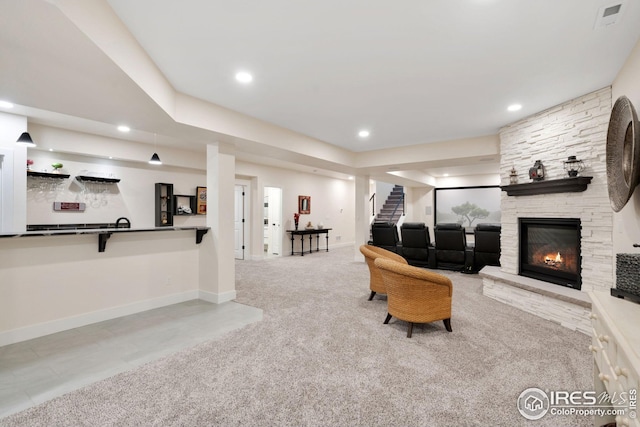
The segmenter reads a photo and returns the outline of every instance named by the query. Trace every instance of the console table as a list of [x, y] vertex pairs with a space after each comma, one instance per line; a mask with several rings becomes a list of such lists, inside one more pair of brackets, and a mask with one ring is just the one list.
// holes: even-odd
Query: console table
[[325, 234], [326, 240], [326, 250], [328, 253], [328, 239], [329, 241], [328, 233], [332, 228], [324, 228], [320, 229], [314, 229], [292, 230], [285, 230], [291, 234], [291, 255], [297, 254], [299, 252], [294, 252], [294, 236], [300, 236], [301, 247], [300, 254], [302, 256], [305, 254], [304, 245], [305, 236], [309, 235], [309, 253], [312, 253], [313, 249], [312, 248], [313, 235], [316, 235], [316, 252], [320, 251], [319, 250], [319, 242], [320, 234]]

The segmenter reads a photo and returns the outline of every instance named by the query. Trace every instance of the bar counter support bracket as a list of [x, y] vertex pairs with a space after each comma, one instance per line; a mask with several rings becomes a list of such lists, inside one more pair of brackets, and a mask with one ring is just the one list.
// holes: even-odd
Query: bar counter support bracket
[[196, 232], [196, 244], [200, 244], [202, 241], [203, 236], [209, 231], [209, 228], [204, 228], [206, 229], [197, 229]]
[[108, 239], [111, 237], [112, 233], [101, 233], [98, 235], [99, 239], [99, 252], [104, 252], [106, 248], [106, 244]]

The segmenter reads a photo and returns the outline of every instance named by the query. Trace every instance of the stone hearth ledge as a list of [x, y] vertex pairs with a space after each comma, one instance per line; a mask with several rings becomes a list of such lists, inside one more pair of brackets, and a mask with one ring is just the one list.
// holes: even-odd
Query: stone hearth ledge
[[500, 267], [486, 266], [478, 273], [483, 280], [483, 294], [498, 301], [554, 322], [570, 329], [590, 334], [591, 328], [589, 316], [591, 312], [591, 300], [586, 292], [557, 285], [534, 279], [503, 272]]

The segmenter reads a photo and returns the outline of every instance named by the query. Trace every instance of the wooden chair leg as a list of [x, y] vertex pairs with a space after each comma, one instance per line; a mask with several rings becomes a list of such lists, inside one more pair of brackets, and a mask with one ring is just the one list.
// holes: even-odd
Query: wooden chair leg
[[384, 322], [384, 324], [388, 324], [389, 321], [392, 317], [393, 316], [388, 313], [386, 318]]
[[371, 301], [375, 295], [377, 293], [374, 291], [372, 291], [369, 298], [368, 297], [368, 301]]
[[452, 332], [451, 323], [451, 319], [449, 318], [443, 320], [445, 327], [448, 332]]
[[408, 332], [407, 334], [407, 338], [411, 338], [412, 334], [413, 325], [415, 325], [411, 322], [409, 322]]

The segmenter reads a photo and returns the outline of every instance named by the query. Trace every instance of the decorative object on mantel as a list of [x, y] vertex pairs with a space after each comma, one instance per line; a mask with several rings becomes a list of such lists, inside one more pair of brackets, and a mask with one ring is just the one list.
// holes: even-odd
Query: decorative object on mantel
[[636, 187], [640, 182], [640, 135], [637, 128], [638, 119], [633, 104], [626, 96], [621, 96], [616, 101], [611, 113], [607, 136], [606, 152], [607, 180], [609, 197], [613, 211], [618, 213], [627, 203]]
[[536, 160], [533, 167], [529, 169], [529, 178], [535, 181], [539, 181], [544, 180], [545, 177], [544, 166], [541, 161], [542, 160]]
[[513, 185], [518, 183], [518, 175], [516, 169], [515, 171], [515, 166], [513, 166], [510, 172], [509, 179], [510, 177], [510, 184]]
[[314, 227], [310, 220], [306, 225], [305, 227], [307, 230], [311, 230], [315, 228]]
[[295, 213], [293, 214], [294, 218], [294, 222], [295, 230], [298, 230], [299, 222], [299, 218], [300, 214], [299, 213]]
[[26, 164], [27, 171], [30, 171], [31, 169], [31, 167], [34, 163], [35, 162], [31, 159], [27, 159]]
[[616, 256], [616, 287], [611, 289], [611, 295], [616, 297], [628, 299], [635, 302], [640, 303], [640, 254], [626, 253], [618, 253]]
[[60, 173], [60, 169], [64, 166], [63, 165], [62, 163], [56, 162], [51, 165], [53, 169], [53, 173]]
[[564, 161], [564, 168], [567, 172], [570, 177], [577, 177], [579, 173], [583, 171], [585, 166], [582, 160], [578, 160], [576, 156], [568, 156], [568, 160]]
[[319, 224], [318, 222], [317, 229], [320, 229], [318, 230], [323, 229], [324, 229], [324, 227], [321, 221]]
[[536, 181], [529, 183], [518, 184], [505, 186], [501, 186], [502, 191], [506, 191], [508, 196], [527, 196], [545, 194], [571, 192], [582, 192], [586, 190], [592, 179], [592, 177], [588, 177], [580, 176], [580, 177], [557, 179], [559, 180]]

